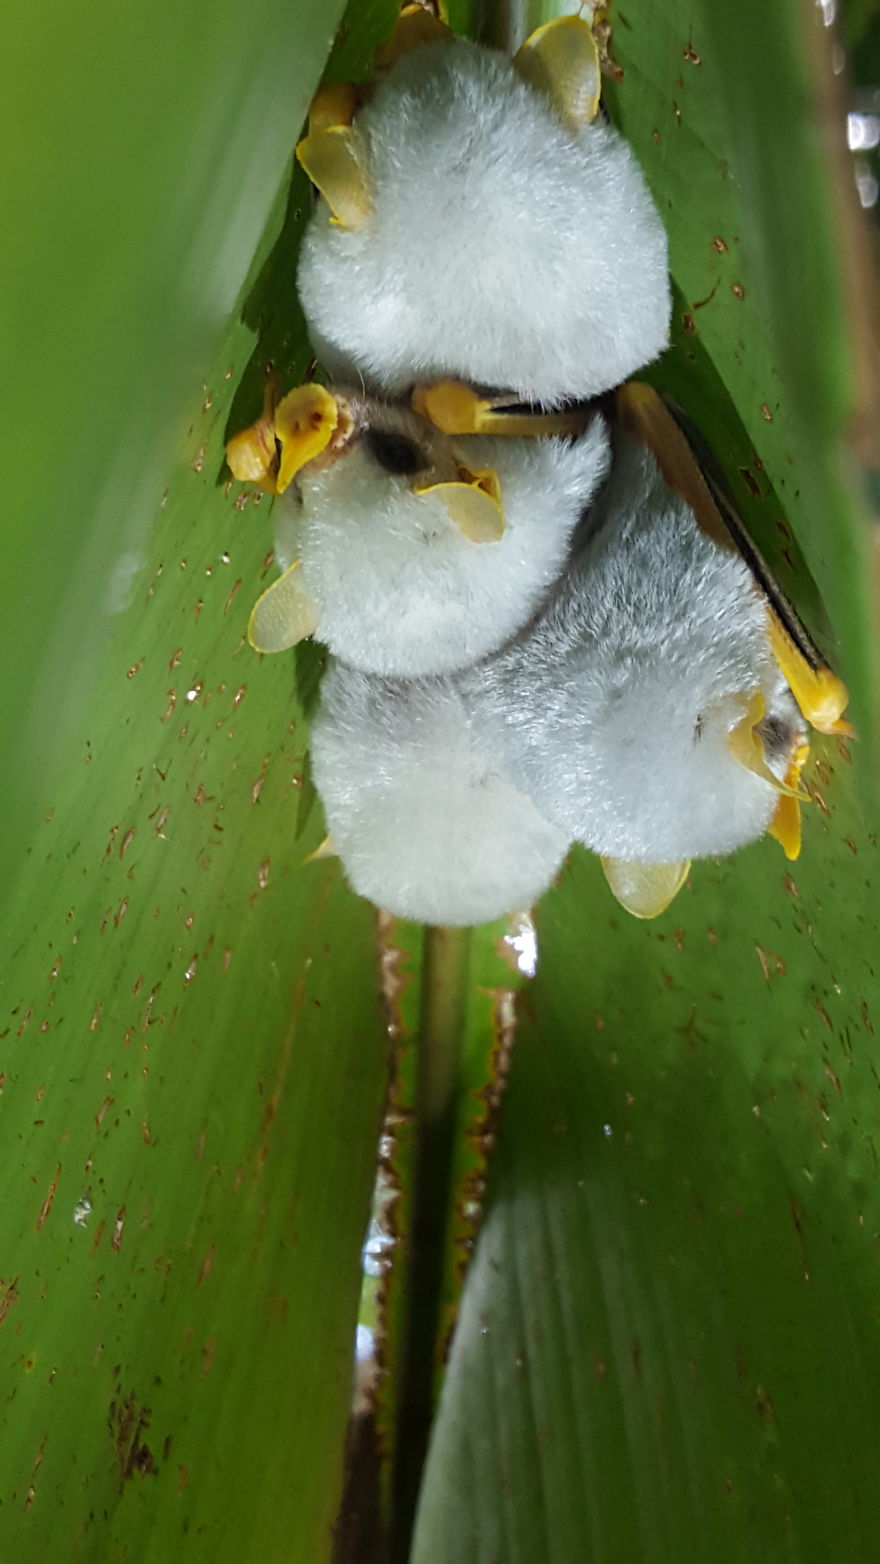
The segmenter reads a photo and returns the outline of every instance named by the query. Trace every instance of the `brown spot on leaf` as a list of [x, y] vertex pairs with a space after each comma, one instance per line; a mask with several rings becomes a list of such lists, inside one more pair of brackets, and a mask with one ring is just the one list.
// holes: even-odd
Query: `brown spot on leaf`
[[702, 62], [700, 56], [690, 43], [682, 50], [682, 58], [694, 66], [700, 66]]
[[116, 1216], [111, 1237], [111, 1247], [117, 1252], [121, 1251], [124, 1233], [124, 1227], [126, 1215], [126, 1208], [123, 1204], [119, 1209]]
[[1, 1280], [0, 1283], [0, 1319], [0, 1327], [4, 1323], [8, 1315], [18, 1300], [18, 1291], [19, 1277], [15, 1276], [3, 1289]]
[[813, 1007], [820, 1018], [829, 1031], [833, 1032], [833, 1025], [830, 1018], [818, 999], [819, 998], [813, 997], [812, 1002]]
[[201, 1285], [206, 1280], [212, 1269], [214, 1260], [216, 1253], [216, 1243], [212, 1242], [207, 1251], [201, 1263], [197, 1280], [197, 1285]]
[[36, 1230], [39, 1231], [43, 1228], [52, 1208], [59, 1184], [61, 1169], [60, 1162], [56, 1167], [55, 1173], [39, 1212], [36, 1222]]
[[775, 1422], [775, 1412], [771, 1398], [769, 1394], [760, 1384], [755, 1387], [755, 1394], [757, 1410], [764, 1419], [771, 1422]]
[[123, 1400], [114, 1399], [110, 1404], [108, 1421], [119, 1473], [120, 1493], [126, 1482], [137, 1476], [156, 1475], [157, 1468], [153, 1455], [144, 1439], [152, 1415], [149, 1407], [139, 1405], [133, 1392]]

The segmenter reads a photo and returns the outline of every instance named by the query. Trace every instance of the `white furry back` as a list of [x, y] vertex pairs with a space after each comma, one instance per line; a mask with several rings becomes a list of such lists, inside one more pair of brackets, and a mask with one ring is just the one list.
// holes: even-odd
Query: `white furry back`
[[363, 142], [374, 209], [363, 226], [351, 230], [331, 225], [327, 206], [319, 203], [301, 246], [298, 285], [314, 348], [335, 375], [356, 370], [372, 385], [398, 392], [415, 383], [451, 376], [502, 388], [543, 403], [594, 395], [624, 380], [666, 346], [669, 309], [666, 236], [632, 152], [614, 130], [598, 122], [576, 133], [565, 127], [545, 97], [523, 83], [505, 57], [461, 39], [416, 50], [399, 61], [355, 120]]
[[312, 766], [333, 839], [354, 890], [399, 916], [426, 923], [471, 924], [531, 906], [547, 887], [567, 852], [568, 837], [542, 818], [530, 800], [503, 779], [465, 713], [459, 695], [447, 681], [395, 682], [371, 678], [336, 663], [327, 671], [322, 688], [322, 706], [312, 731]]
[[[742, 693], [762, 689], [768, 712], [794, 731], [802, 731], [790, 693], [770, 653], [764, 608], [742, 560], [721, 550], [699, 531], [689, 508], [669, 490], [647, 451], [621, 440], [609, 485], [597, 508], [597, 532], [537, 623], [465, 682], [472, 711], [491, 742], [501, 745], [509, 777], [531, 795], [542, 812], [585, 845], [604, 855], [646, 862], [662, 862], [727, 853], [764, 833], [776, 806], [774, 788], [739, 765], [728, 752], [726, 734], [744, 712]], [[784, 774], [790, 746], [768, 761], [777, 776]]]

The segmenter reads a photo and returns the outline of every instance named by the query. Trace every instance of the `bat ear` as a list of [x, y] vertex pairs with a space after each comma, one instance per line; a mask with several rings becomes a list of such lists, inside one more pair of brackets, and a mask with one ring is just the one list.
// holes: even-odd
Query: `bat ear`
[[335, 124], [311, 132], [296, 146], [296, 156], [310, 180], [317, 188], [330, 209], [332, 224], [347, 229], [355, 229], [363, 225], [372, 211], [372, 200], [369, 187], [366, 150], [357, 125]]
[[338, 850], [332, 836], [328, 834], [322, 840], [318, 846], [302, 860], [302, 866], [339, 856]]
[[304, 588], [297, 573], [301, 564], [297, 560], [260, 597], [252, 610], [247, 629], [247, 637], [251, 646], [258, 652], [272, 653], [290, 648], [314, 633], [318, 624], [318, 614], [316, 606]]
[[767, 609], [769, 638], [774, 657], [790, 688], [800, 710], [806, 721], [820, 733], [857, 737], [856, 730], [843, 716], [849, 701], [848, 689], [831, 670], [824, 666], [813, 667], [798, 647], [772, 606], [768, 604]]
[[577, 435], [583, 433], [592, 415], [580, 409], [551, 413], [536, 412], [528, 408], [518, 411], [509, 410], [515, 399], [511, 393], [498, 397], [483, 397], [461, 381], [445, 380], [417, 388], [411, 394], [412, 409], [447, 435], [484, 434], [522, 438], [536, 438], [554, 435]]
[[462, 466], [457, 480], [424, 483], [414, 486], [414, 492], [419, 495], [434, 495], [443, 502], [453, 522], [467, 540], [474, 543], [497, 542], [502, 536], [506, 525], [497, 473], [492, 469], [473, 471]]
[[401, 57], [424, 45], [453, 41], [454, 35], [447, 25], [421, 4], [407, 4], [402, 8], [393, 33], [388, 41], [379, 48], [376, 55], [376, 67], [380, 70], [388, 69]]
[[626, 911], [639, 919], [653, 919], [668, 907], [686, 880], [690, 866], [689, 860], [663, 864], [647, 864], [602, 856], [600, 861], [607, 881], [614, 897]]
[[577, 16], [561, 16], [536, 29], [514, 55], [512, 65], [524, 82], [548, 98], [566, 125], [575, 131], [591, 123], [598, 112], [601, 84], [599, 54], [590, 23]]
[[309, 383], [296, 388], [283, 398], [274, 411], [274, 435], [278, 442], [281, 452], [276, 484], [276, 493], [283, 494], [298, 471], [327, 448], [339, 422], [340, 412], [338, 403], [326, 388], [316, 383]]
[[268, 379], [265, 387], [263, 408], [260, 417], [252, 424], [229, 439], [226, 446], [226, 459], [233, 476], [242, 481], [249, 482], [270, 493], [275, 493], [278, 464], [278, 453], [275, 436], [275, 411], [278, 388], [278, 376], [273, 373]]
[[309, 111], [308, 130], [309, 136], [327, 130], [351, 125], [361, 105], [361, 90], [354, 82], [327, 83], [320, 87], [312, 100]]

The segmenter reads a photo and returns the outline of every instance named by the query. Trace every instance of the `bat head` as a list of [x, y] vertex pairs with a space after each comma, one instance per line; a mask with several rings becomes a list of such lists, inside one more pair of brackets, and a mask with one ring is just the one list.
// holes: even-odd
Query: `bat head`
[[[251, 640], [260, 650], [275, 650], [314, 630], [339, 658], [371, 673], [416, 678], [465, 666], [509, 639], [535, 613], [566, 558], [572, 532], [604, 476], [609, 456], [605, 422], [596, 417], [579, 440], [448, 437], [406, 407], [390, 406], [357, 393], [306, 386], [278, 405], [275, 423], [282, 449], [279, 486], [290, 480], [281, 551], [295, 566], [260, 600], [252, 620]], [[311, 604], [310, 614], [293, 613], [287, 629], [276, 607], [295, 582], [297, 602]], [[320, 422], [321, 449], [315, 452], [311, 433]]]
[[666, 344], [670, 306], [665, 233], [632, 152], [614, 129], [600, 122], [572, 126], [549, 96], [525, 80], [509, 59], [460, 38], [407, 52], [389, 71], [351, 125], [328, 128], [303, 143], [303, 161], [324, 194], [304, 236], [297, 283], [314, 348], [334, 376], [363, 375], [366, 383], [397, 394], [416, 384], [450, 377], [516, 392], [520, 398], [547, 404], [599, 394], [657, 356]]

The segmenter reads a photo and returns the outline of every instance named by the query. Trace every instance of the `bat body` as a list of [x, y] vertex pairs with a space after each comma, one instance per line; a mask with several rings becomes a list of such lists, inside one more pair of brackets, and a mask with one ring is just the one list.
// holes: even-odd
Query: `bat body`
[[669, 311], [666, 236], [634, 156], [616, 130], [602, 123], [567, 124], [551, 98], [523, 80], [510, 59], [465, 40], [451, 37], [398, 58], [346, 132], [347, 180], [358, 183], [358, 197], [339, 218], [325, 201], [318, 204], [303, 240], [297, 282], [314, 349], [336, 379], [360, 375], [367, 385], [394, 394], [446, 376], [515, 392], [517, 398], [552, 406], [567, 398], [588, 398], [618, 383], [666, 346]]
[[616, 442], [612, 477], [597, 506], [594, 531], [537, 621], [473, 675], [462, 676], [469, 708], [486, 741], [502, 755], [506, 773], [557, 826], [604, 857], [651, 865], [729, 853], [764, 834], [773, 821], [782, 784], [804, 735], [804, 724], [769, 644], [767, 608], [744, 563], [700, 532], [688, 504], [668, 487], [649, 451], [621, 435]]
[[321, 708], [312, 732], [312, 767], [334, 845], [354, 890], [399, 916], [426, 923], [472, 924], [531, 906], [548, 886], [570, 846], [566, 832], [544, 820], [531, 800], [502, 776], [451, 680], [392, 681], [372, 677], [333, 662], [323, 680]]
[[[289, 497], [277, 502], [279, 555], [296, 570], [262, 598], [254, 617], [292, 585], [311, 609], [290, 639], [262, 637], [258, 624], [251, 637], [260, 650], [278, 649], [312, 630], [339, 658], [362, 670], [392, 677], [421, 677], [467, 666], [505, 642], [538, 610], [566, 561], [573, 532], [607, 472], [608, 436], [604, 420], [596, 416], [578, 440], [447, 437], [413, 413], [349, 393], [337, 393], [337, 404], [346, 409], [345, 439], [301, 467]], [[486, 541], [473, 540], [471, 505], [476, 500], [480, 515], [497, 521], [500, 534]]]

